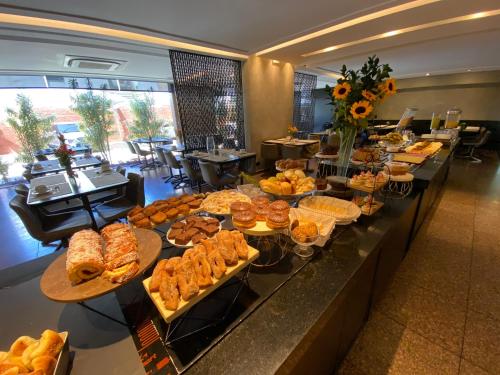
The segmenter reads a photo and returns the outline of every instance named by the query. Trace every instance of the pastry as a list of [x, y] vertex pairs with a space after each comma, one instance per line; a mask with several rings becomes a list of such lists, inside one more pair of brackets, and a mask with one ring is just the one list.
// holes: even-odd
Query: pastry
[[190, 239], [195, 235], [200, 233], [199, 229], [193, 227], [188, 229], [185, 232], [185, 233]]
[[246, 210], [248, 211], [238, 211], [234, 213], [233, 214], [232, 220], [235, 227], [242, 228], [253, 228], [256, 224], [256, 214], [255, 212], [251, 210]]
[[164, 271], [168, 261], [167, 259], [163, 259], [159, 261], [158, 262], [153, 271], [152, 276], [150, 280], [149, 286], [149, 290], [152, 292], [158, 292], [160, 284], [162, 271]]
[[190, 237], [189, 237], [183, 232], [176, 236], [175, 240], [175, 244], [178, 245], [185, 245], [190, 241]]
[[160, 282], [159, 291], [160, 295], [164, 302], [164, 305], [167, 310], [175, 311], [178, 307], [179, 303], [179, 291], [177, 287], [178, 285], [178, 279], [177, 275], [170, 275], [164, 270], [162, 270], [160, 277], [161, 278]]
[[106, 269], [102, 276], [112, 282], [123, 282], [132, 278], [139, 269], [139, 259], [137, 239], [132, 230], [125, 224], [113, 224], [104, 228], [101, 232], [104, 238], [105, 245], [104, 250], [104, 258]]
[[239, 258], [240, 259], [247, 260], [248, 258], [248, 246], [246, 241], [242, 233], [238, 231], [230, 231], [231, 235], [234, 242], [234, 246]]
[[50, 356], [55, 358], [59, 353], [63, 347], [64, 343], [59, 334], [53, 330], [47, 329], [42, 334], [37, 346], [34, 350], [30, 352], [29, 358], [32, 360], [40, 356]]
[[206, 224], [215, 225], [219, 226], [219, 220], [215, 218], [209, 217], [207, 218], [205, 218], [204, 221]]
[[154, 215], [158, 210], [157, 209], [154, 205], [149, 205], [145, 207], [143, 211], [144, 215], [149, 217], [150, 216]]
[[180, 221], [173, 223], [171, 226], [172, 229], [182, 229], [184, 228], [186, 224], [184, 222]]
[[313, 241], [317, 238], [318, 232], [318, 228], [316, 224], [312, 222], [303, 222], [305, 223], [300, 223], [292, 230], [292, 234], [294, 238], [298, 241], [302, 243], [308, 243]]
[[204, 233], [199, 233], [195, 235], [194, 235], [191, 240], [193, 244], [197, 244], [201, 242], [201, 240], [208, 238], [206, 234]]
[[171, 229], [168, 233], [168, 239], [173, 240], [175, 240], [177, 236], [178, 236], [183, 233], [183, 230], [181, 229]]
[[199, 288], [196, 279], [196, 275], [192, 261], [189, 259], [185, 259], [183, 258], [176, 267], [175, 271], [177, 278], [179, 290], [183, 300], [187, 301], [197, 295], [199, 291]]
[[227, 268], [224, 259], [220, 253], [217, 249], [208, 252], [207, 258], [209, 262], [213, 275], [218, 279], [220, 279], [225, 273]]
[[269, 214], [270, 210], [268, 205], [259, 205], [261, 206], [256, 206], [255, 210], [256, 218], [257, 221], [265, 221], [268, 214]]
[[149, 218], [146, 217], [143, 219], [133, 223], [135, 227], [140, 228], [147, 229], [151, 229], [152, 227], [152, 225], [149, 219]]
[[155, 224], [160, 224], [166, 221], [167, 219], [167, 217], [163, 212], [159, 211], [158, 212], [150, 217], [150, 220]]
[[77, 232], [71, 237], [66, 256], [66, 269], [69, 280], [74, 284], [77, 284], [83, 281], [92, 279], [100, 275], [105, 269], [103, 254], [102, 240], [98, 233], [97, 233], [90, 229]]
[[33, 368], [34, 373], [30, 373], [33, 374], [37, 374], [38, 371], [40, 375], [46, 375], [53, 374], [57, 361], [54, 357], [54, 356], [47, 355], [43, 355], [37, 357], [32, 360], [31, 364]]
[[[16, 356], [14, 357], [22, 356], [23, 352], [32, 344], [38, 341], [33, 338], [28, 336], [22, 336], [17, 339], [16, 340], [11, 346], [8, 354], [11, 356]], [[1, 358], [0, 361], [1, 363]]]
[[130, 222], [135, 223], [146, 218], [146, 216], [141, 212], [134, 214], [133, 216], [129, 216], [128, 219]]
[[139, 270], [139, 263], [135, 262], [128, 263], [121, 266], [113, 269], [107, 270], [102, 274], [103, 277], [113, 283], [123, 283], [128, 280], [132, 278]]
[[165, 205], [168, 204], [167, 200], [157, 200], [153, 202], [152, 205], [157, 207], [158, 210], [160, 210], [159, 206]]
[[179, 212], [176, 208], [172, 208], [165, 212], [165, 213], [168, 219], [170, 220], [174, 219], [178, 216]]
[[178, 210], [180, 215], [188, 215], [190, 211], [190, 207], [186, 204], [182, 204], [178, 206], [177, 205], [177, 210]]
[[253, 207], [251, 203], [237, 201], [230, 204], [230, 211], [233, 215], [237, 212], [241, 212], [248, 211], [252, 210]]
[[206, 232], [207, 236], [211, 237], [216, 234], [219, 230], [219, 226], [217, 225], [209, 224], [211, 225], [207, 225], [206, 230]]
[[269, 228], [274, 229], [282, 229], [287, 228], [290, 223], [288, 213], [282, 212], [271, 211], [267, 217], [266, 219], [266, 223]]
[[278, 211], [287, 213], [288, 215], [289, 210], [289, 206], [287, 202], [283, 200], [276, 200], [269, 205], [269, 209], [274, 212]]
[[199, 208], [202, 202], [202, 199], [195, 199], [197, 200], [193, 200], [187, 203], [188, 205], [191, 209], [195, 209]]
[[197, 283], [200, 288], [206, 288], [214, 284], [211, 277], [211, 267], [206, 254], [202, 252], [199, 252], [194, 255], [193, 260], [194, 269], [195, 269]]
[[251, 201], [249, 197], [235, 190], [223, 190], [221, 191], [215, 192], [208, 195], [203, 201], [200, 208], [205, 211], [216, 214], [230, 214], [230, 204], [237, 201], [250, 203]]
[[264, 196], [258, 196], [252, 199], [252, 203], [256, 206], [266, 206], [270, 204], [270, 199]]
[[175, 272], [175, 267], [179, 264], [182, 259], [181, 257], [171, 257], [173, 258], [169, 258], [167, 263], [165, 267], [166, 272], [170, 275], [173, 275]]
[[130, 217], [134, 216], [139, 213], [142, 213], [143, 209], [142, 207], [138, 206], [135, 207], [131, 210], [128, 212], [128, 216]]
[[196, 199], [192, 196], [188, 195], [181, 197], [181, 199], [180, 199], [183, 204], [188, 204], [188, 203], [193, 201]]
[[205, 247], [207, 255], [208, 255], [213, 251], [217, 250], [216, 243], [217, 242], [211, 239], [203, 239], [202, 241], [201, 239], [201, 244]]
[[238, 255], [235, 249], [234, 242], [230, 232], [226, 230], [221, 230], [216, 236], [218, 246], [217, 247], [225, 262], [229, 266], [238, 264]]

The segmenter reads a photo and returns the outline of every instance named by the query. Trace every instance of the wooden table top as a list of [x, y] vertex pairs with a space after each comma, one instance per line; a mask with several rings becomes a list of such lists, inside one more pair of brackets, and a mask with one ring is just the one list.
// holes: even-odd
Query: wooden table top
[[66, 267], [66, 252], [62, 253], [45, 271], [40, 280], [40, 288], [44, 295], [53, 301], [66, 303], [79, 302], [98, 297], [111, 292], [140, 276], [152, 265], [159, 256], [161, 251], [162, 243], [161, 237], [155, 232], [145, 229], [135, 228], [134, 231], [137, 237], [138, 243], [138, 250], [140, 259], [139, 266], [139, 270], [133, 278], [123, 283], [112, 283], [100, 276], [93, 279], [76, 285], [72, 285], [67, 276]]

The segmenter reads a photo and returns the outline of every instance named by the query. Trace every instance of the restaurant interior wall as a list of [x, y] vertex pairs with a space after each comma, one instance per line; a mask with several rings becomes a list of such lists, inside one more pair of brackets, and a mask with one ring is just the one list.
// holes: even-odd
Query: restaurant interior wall
[[257, 153], [257, 160], [260, 161], [260, 145], [263, 140], [279, 138], [287, 135], [287, 127], [292, 123], [293, 115], [294, 89], [294, 68], [290, 63], [274, 62], [272, 60], [255, 56], [251, 56], [243, 65], [243, 88], [246, 140], [247, 148]]
[[393, 120], [401, 118], [403, 108], [415, 106], [419, 109], [414, 119], [430, 119], [433, 112], [442, 114], [442, 118], [451, 107], [459, 107], [462, 111], [462, 119], [483, 121], [500, 121], [500, 71], [492, 72], [470, 72], [458, 74], [405, 79], [398, 80], [398, 95], [383, 103], [377, 109], [377, 118], [381, 120]]

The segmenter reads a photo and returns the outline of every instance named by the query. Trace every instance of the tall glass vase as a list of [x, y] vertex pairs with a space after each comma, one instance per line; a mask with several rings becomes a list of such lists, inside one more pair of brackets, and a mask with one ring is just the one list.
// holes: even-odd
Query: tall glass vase
[[349, 124], [338, 130], [340, 137], [340, 145], [338, 153], [337, 168], [337, 176], [346, 177], [353, 148], [356, 137], [357, 132], [357, 128], [353, 125]]

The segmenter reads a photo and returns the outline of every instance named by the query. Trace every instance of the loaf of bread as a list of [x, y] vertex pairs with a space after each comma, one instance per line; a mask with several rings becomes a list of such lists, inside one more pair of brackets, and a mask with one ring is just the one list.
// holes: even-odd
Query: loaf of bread
[[67, 252], [66, 265], [66, 269], [69, 280], [74, 284], [77, 284], [83, 281], [92, 279], [101, 274], [105, 269], [102, 251], [103, 250], [101, 237], [95, 231], [88, 229], [90, 230], [83, 230], [76, 233], [71, 237]]

